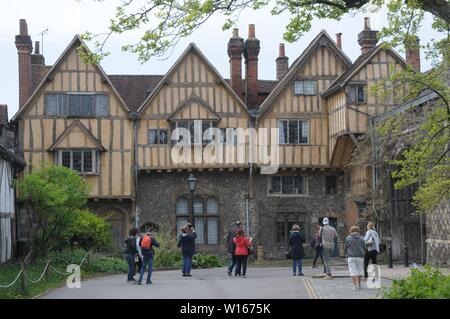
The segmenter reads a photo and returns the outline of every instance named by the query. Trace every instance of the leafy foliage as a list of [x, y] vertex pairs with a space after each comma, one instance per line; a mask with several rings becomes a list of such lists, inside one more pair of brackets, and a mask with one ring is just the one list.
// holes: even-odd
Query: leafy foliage
[[182, 261], [182, 257], [180, 249], [177, 246], [177, 239], [173, 236], [173, 232], [168, 229], [161, 229], [157, 235], [157, 239], [160, 244], [160, 247], [155, 249], [154, 268], [175, 267], [181, 267]]
[[193, 268], [210, 268], [219, 267], [223, 266], [223, 264], [219, 257], [214, 255], [208, 255], [198, 254], [193, 256]]
[[64, 248], [76, 246], [88, 249], [101, 250], [110, 248], [112, 239], [109, 225], [103, 220], [85, 209], [89, 188], [85, 180], [74, 171], [66, 167], [50, 165], [45, 165], [39, 169], [35, 170], [16, 183], [19, 199], [25, 203], [28, 219], [28, 238], [30, 238], [30, 252], [27, 259], [32, 255], [47, 256], [49, 252], [63, 250]]
[[421, 271], [417, 269], [413, 269], [410, 276], [404, 279], [398, 279], [394, 281], [390, 289], [384, 292], [383, 298], [388, 299], [450, 299], [450, 276], [445, 276], [437, 269], [429, 266], [425, 266], [425, 270]]

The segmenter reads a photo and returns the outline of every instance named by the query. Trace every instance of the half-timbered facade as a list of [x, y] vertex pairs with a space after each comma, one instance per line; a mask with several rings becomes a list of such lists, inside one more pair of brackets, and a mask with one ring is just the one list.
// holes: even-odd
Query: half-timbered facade
[[[387, 111], [392, 102], [380, 101], [370, 93], [369, 86], [389, 76], [389, 65], [400, 67], [406, 63], [399, 55], [376, 44], [367, 21], [359, 40], [363, 50], [361, 56], [353, 63], [326, 31], [321, 31], [290, 66], [282, 45], [276, 63], [277, 80], [258, 80], [258, 57], [261, 42], [256, 38], [254, 26], [250, 25], [247, 39], [240, 38], [236, 28], [227, 45], [230, 62], [230, 80], [224, 79], [195, 44], [190, 44], [165, 75], [107, 75], [99, 65], [84, 64], [78, 53], [83, 42], [77, 35], [52, 67], [45, 66], [44, 59], [37, 50], [31, 55], [31, 40], [28, 35], [25, 21], [21, 21], [21, 34], [15, 38], [19, 54], [20, 94], [20, 109], [13, 119], [18, 128], [17, 148], [27, 162], [28, 172], [48, 162], [73, 168], [91, 184], [89, 206], [99, 214], [109, 213], [117, 246], [122, 242], [127, 228], [135, 225], [144, 230], [150, 227], [158, 229], [167, 228], [175, 232], [180, 225], [188, 221], [194, 222], [198, 233], [197, 243], [200, 250], [224, 253], [226, 232], [234, 221], [242, 220], [259, 245], [263, 246], [266, 257], [280, 257], [283, 253], [292, 223], [300, 223], [309, 237], [324, 216], [328, 216], [341, 235], [359, 218], [356, 202], [370, 190], [371, 170], [367, 167], [356, 167], [350, 171], [343, 169], [353, 148], [352, 135], [367, 133], [369, 123], [367, 116]], [[279, 145], [276, 155], [278, 170], [269, 174], [264, 169], [267, 163], [250, 154], [251, 129], [258, 131], [268, 129], [269, 146]], [[180, 128], [190, 133], [191, 146], [178, 149], [174, 146], [187, 141], [184, 135], [174, 135]], [[194, 195], [189, 192], [187, 178], [192, 172], [198, 180]], [[208, 142], [219, 139], [229, 146], [225, 150], [209, 148]], [[234, 136], [237, 131], [244, 132], [244, 137]]]

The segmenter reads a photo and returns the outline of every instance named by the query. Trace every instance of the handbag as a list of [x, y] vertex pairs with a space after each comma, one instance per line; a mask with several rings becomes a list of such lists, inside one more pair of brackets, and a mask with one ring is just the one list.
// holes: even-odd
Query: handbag
[[286, 252], [286, 259], [292, 259], [292, 255], [290, 247]]

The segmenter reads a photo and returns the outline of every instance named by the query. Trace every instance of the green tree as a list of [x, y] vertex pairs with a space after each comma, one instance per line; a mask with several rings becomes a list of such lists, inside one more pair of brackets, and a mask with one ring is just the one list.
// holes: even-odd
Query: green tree
[[[107, 234], [105, 236], [106, 223], [98, 220], [99, 218], [90, 213], [85, 211], [89, 191], [89, 187], [85, 180], [74, 171], [62, 166], [44, 165], [39, 169], [35, 170], [16, 183], [18, 194], [18, 199], [24, 203], [28, 218], [28, 225], [29, 251], [25, 259], [26, 262], [37, 256], [47, 256], [49, 252], [60, 250], [68, 246], [76, 239], [83, 241], [95, 240], [101, 243], [105, 243]], [[92, 234], [98, 230], [98, 234]]]

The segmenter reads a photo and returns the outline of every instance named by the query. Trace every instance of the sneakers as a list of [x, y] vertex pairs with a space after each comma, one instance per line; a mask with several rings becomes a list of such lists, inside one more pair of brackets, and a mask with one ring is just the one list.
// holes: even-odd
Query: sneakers
[[151, 285], [152, 283], [151, 279], [150, 281], [147, 281], [146, 283], [147, 285]]
[[140, 285], [142, 285], [142, 283], [143, 282], [139, 281], [135, 284]]
[[325, 279], [332, 279], [333, 277], [331, 275], [327, 274], [324, 278]]
[[182, 276], [185, 277], [188, 275], [185, 273], [183, 273]]
[[188, 277], [192, 277], [193, 276], [189, 273], [185, 275]]
[[296, 273], [291, 274], [294, 276], [296, 276]]
[[304, 274], [303, 273], [299, 273], [298, 276], [304, 276]]
[[229, 269], [227, 272], [228, 276], [232, 276], [232, 273]]

